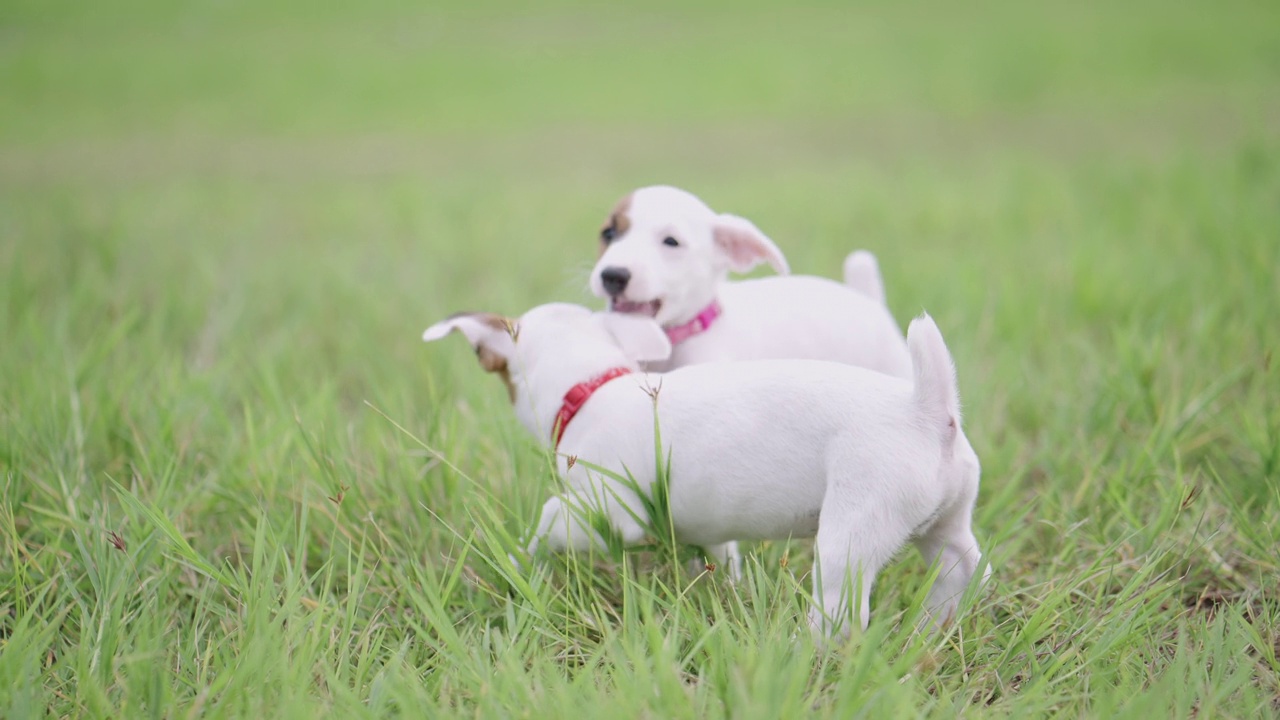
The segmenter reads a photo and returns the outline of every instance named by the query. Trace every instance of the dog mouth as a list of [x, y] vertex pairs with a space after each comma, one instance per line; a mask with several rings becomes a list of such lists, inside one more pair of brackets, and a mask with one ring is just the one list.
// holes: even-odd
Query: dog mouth
[[610, 308], [613, 312], [642, 315], [653, 318], [660, 311], [662, 303], [659, 299], [641, 302], [624, 300], [615, 297], [611, 301]]

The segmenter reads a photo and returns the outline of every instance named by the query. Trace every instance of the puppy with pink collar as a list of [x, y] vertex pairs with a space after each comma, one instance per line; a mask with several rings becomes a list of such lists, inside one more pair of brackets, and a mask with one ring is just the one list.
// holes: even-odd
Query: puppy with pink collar
[[[668, 508], [677, 541], [705, 548], [737, 575], [736, 541], [815, 536], [814, 601], [808, 622], [818, 636], [847, 634], [852, 615], [866, 628], [872, 584], [877, 574], [907, 542], [914, 542], [926, 560], [940, 565], [927, 601], [930, 617], [942, 622], [954, 616], [961, 595], [983, 562], [970, 526], [980, 475], [978, 459], [962, 430], [953, 362], [935, 323], [925, 315], [911, 323], [907, 341], [913, 373], [910, 381], [838, 363], [793, 359], [698, 364], [661, 374], [641, 372], [639, 364], [668, 361], [672, 347], [668, 336], [653, 320], [614, 313], [595, 313], [576, 305], [554, 304], [536, 307], [517, 320], [481, 313], [459, 314], [427, 328], [423, 339], [434, 342], [457, 330], [471, 343], [483, 367], [506, 381], [520, 422], [556, 452], [565, 491], [545, 503], [528, 551], [604, 548], [601, 524], [587, 520], [594, 513], [625, 546], [643, 542], [650, 522], [640, 493], [650, 497], [659, 476], [655, 464], [655, 412], [660, 430], [660, 457], [669, 458]], [[589, 468], [589, 464], [634, 480], [626, 483]]]
[[[703, 362], [779, 358], [823, 359], [863, 367], [903, 378], [911, 377], [910, 360], [902, 333], [884, 303], [883, 289], [875, 257], [863, 250], [852, 254], [845, 260], [845, 284], [813, 276], [790, 276], [786, 259], [776, 245], [750, 221], [737, 216], [715, 212], [693, 194], [670, 186], [651, 186], [633, 191], [616, 204], [601, 231], [601, 254], [591, 274], [590, 287], [595, 296], [608, 300], [611, 311], [651, 317], [664, 328], [674, 347], [669, 359], [647, 366], [653, 370], [665, 370]], [[780, 276], [729, 282], [727, 274], [748, 272], [762, 262], [771, 266]]]

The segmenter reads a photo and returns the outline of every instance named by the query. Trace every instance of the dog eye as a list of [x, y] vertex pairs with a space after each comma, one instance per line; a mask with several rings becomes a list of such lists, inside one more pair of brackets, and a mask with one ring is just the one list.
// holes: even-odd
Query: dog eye
[[669, 236], [663, 239], [663, 244], [671, 247], [677, 247], [680, 243], [673, 237]]
[[612, 242], [616, 236], [616, 227], [612, 224], [602, 229], [600, 234], [602, 241], [606, 243]]

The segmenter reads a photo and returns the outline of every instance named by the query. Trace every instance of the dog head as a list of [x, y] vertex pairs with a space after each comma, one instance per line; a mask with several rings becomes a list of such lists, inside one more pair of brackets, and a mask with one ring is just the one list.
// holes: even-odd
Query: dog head
[[456, 331], [465, 336], [475, 351], [482, 368], [499, 376], [505, 384], [522, 423], [537, 436], [546, 422], [536, 410], [555, 412], [567, 389], [615, 367], [637, 368], [639, 363], [666, 360], [671, 352], [671, 344], [660, 326], [649, 318], [593, 311], [578, 305], [555, 303], [534, 307], [516, 320], [492, 313], [458, 313], [428, 328], [423, 335], [424, 341], [436, 341]]
[[670, 186], [651, 186], [634, 191], [618, 202], [600, 232], [601, 254], [589, 280], [593, 294], [609, 301], [612, 312], [649, 316], [662, 325], [680, 324], [695, 316], [714, 300], [718, 284], [731, 272], [745, 273], [764, 261], [782, 275], [789, 272], [784, 255], [752, 222], [737, 216], [715, 212], [694, 195]]

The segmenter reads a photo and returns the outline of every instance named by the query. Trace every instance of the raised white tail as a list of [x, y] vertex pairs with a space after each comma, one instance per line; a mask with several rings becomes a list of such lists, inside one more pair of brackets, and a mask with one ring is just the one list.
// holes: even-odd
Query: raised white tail
[[943, 426], [958, 429], [960, 425], [960, 411], [954, 364], [941, 334], [933, 319], [926, 313], [914, 319], [908, 328], [907, 343], [912, 359], [914, 374], [914, 399], [922, 414]]
[[857, 291], [884, 305], [886, 301], [883, 282], [876, 258], [871, 252], [864, 250], [857, 250], [847, 256], [843, 266], [845, 284]]

